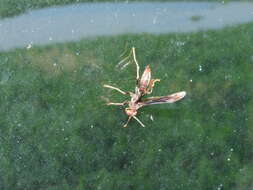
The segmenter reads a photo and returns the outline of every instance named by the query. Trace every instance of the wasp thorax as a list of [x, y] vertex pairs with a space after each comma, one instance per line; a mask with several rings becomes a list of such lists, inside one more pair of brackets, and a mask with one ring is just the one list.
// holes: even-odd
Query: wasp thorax
[[128, 116], [135, 116], [137, 113], [137, 111], [129, 108], [126, 108], [125, 111]]

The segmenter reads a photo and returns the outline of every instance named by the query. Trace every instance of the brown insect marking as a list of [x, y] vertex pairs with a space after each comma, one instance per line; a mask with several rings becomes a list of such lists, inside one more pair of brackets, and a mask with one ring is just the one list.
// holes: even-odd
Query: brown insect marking
[[151, 78], [151, 70], [149, 65], [147, 65], [143, 73], [139, 82], [139, 87], [140, 91], [144, 93], [146, 92], [148, 87], [149, 87]]

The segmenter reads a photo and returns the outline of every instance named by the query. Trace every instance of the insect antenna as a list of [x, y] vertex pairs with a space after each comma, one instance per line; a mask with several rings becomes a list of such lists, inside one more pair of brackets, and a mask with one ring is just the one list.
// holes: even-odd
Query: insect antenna
[[135, 52], [135, 48], [133, 47], [129, 53], [128, 52], [126, 48], [125, 50], [120, 56], [120, 58], [124, 58], [122, 60], [117, 63], [116, 68], [120, 68], [122, 70], [127, 66], [133, 62], [133, 61], [136, 62]]
[[120, 57], [119, 55], [120, 58], [124, 56], [124, 54], [125, 56], [128, 51], [128, 43], [125, 44], [125, 48], [123, 52], [124, 53], [121, 53]]

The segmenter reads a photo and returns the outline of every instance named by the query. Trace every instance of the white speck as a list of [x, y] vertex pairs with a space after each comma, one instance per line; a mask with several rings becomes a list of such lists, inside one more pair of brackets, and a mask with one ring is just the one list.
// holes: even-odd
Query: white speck
[[75, 32], [72, 28], [71, 33], [73, 34]]
[[221, 190], [223, 186], [223, 184], [220, 184], [217, 189], [217, 190]]
[[69, 139], [66, 137], [63, 139], [67, 141]]
[[62, 132], [63, 131], [66, 129], [62, 128]]
[[232, 148], [229, 150], [232, 152], [235, 150]]
[[80, 52], [76, 52], [77, 57], [79, 54], [80, 56]]
[[228, 80], [232, 78], [232, 76], [230, 75], [225, 75], [224, 79], [225, 77], [225, 80]]
[[64, 154], [66, 158], [68, 155], [67, 153]]
[[158, 149], [159, 152], [163, 151], [161, 150], [163, 149]]
[[153, 24], [156, 24], [157, 20], [156, 18], [153, 18]]
[[213, 156], [214, 154], [214, 152], [212, 152], [209, 154]]
[[28, 49], [32, 48], [32, 43], [31, 43], [27, 45], [26, 49]]
[[181, 47], [179, 46], [184, 46], [185, 44], [186, 43], [181, 41], [177, 41], [175, 42], [176, 46]]
[[227, 157], [227, 161], [230, 161], [232, 159], [228, 158]]
[[22, 126], [20, 125], [22, 124], [18, 123], [18, 127]]
[[93, 124], [92, 126], [91, 124], [90, 128], [94, 128]]
[[56, 67], [57, 65], [57, 63], [53, 63], [53, 66]]
[[71, 123], [69, 122], [71, 121], [66, 121], [67, 124]]
[[223, 22], [223, 19], [221, 18], [218, 19], [219, 22]]
[[201, 73], [202, 69], [202, 66], [200, 64], [199, 66], [199, 70]]
[[194, 80], [190, 79], [190, 83], [191, 82]]
[[53, 40], [52, 37], [49, 37], [49, 41], [52, 41]]
[[150, 120], [154, 121], [154, 119], [152, 115], [150, 115]]

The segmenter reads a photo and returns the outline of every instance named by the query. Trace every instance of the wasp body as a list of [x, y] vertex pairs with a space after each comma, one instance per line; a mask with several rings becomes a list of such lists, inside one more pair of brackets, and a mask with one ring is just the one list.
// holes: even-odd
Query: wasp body
[[130, 116], [129, 117], [126, 123], [123, 127], [127, 127], [127, 126], [132, 117], [133, 118], [139, 122], [142, 127], [146, 126], [136, 117], [138, 109], [144, 106], [149, 105], [158, 104], [169, 103], [173, 103], [181, 99], [186, 95], [185, 91], [178, 92], [167, 96], [155, 97], [151, 97], [147, 98], [144, 100], [142, 100], [143, 96], [148, 95], [146, 94], [151, 94], [155, 83], [160, 81], [160, 79], [152, 79], [151, 76], [151, 70], [149, 65], [147, 65], [141, 77], [139, 75], [139, 67], [138, 63], [136, 59], [135, 50], [135, 48], [133, 47], [130, 55], [133, 55], [133, 59], [136, 66], [136, 85], [134, 93], [132, 92], [127, 92], [123, 91], [119, 88], [108, 85], [104, 85], [104, 87], [113, 89], [125, 95], [130, 95], [131, 98], [130, 101], [125, 101], [121, 103], [118, 103], [108, 102], [107, 105], [114, 105], [123, 106], [128, 105], [128, 106], [125, 110], [126, 115]]

